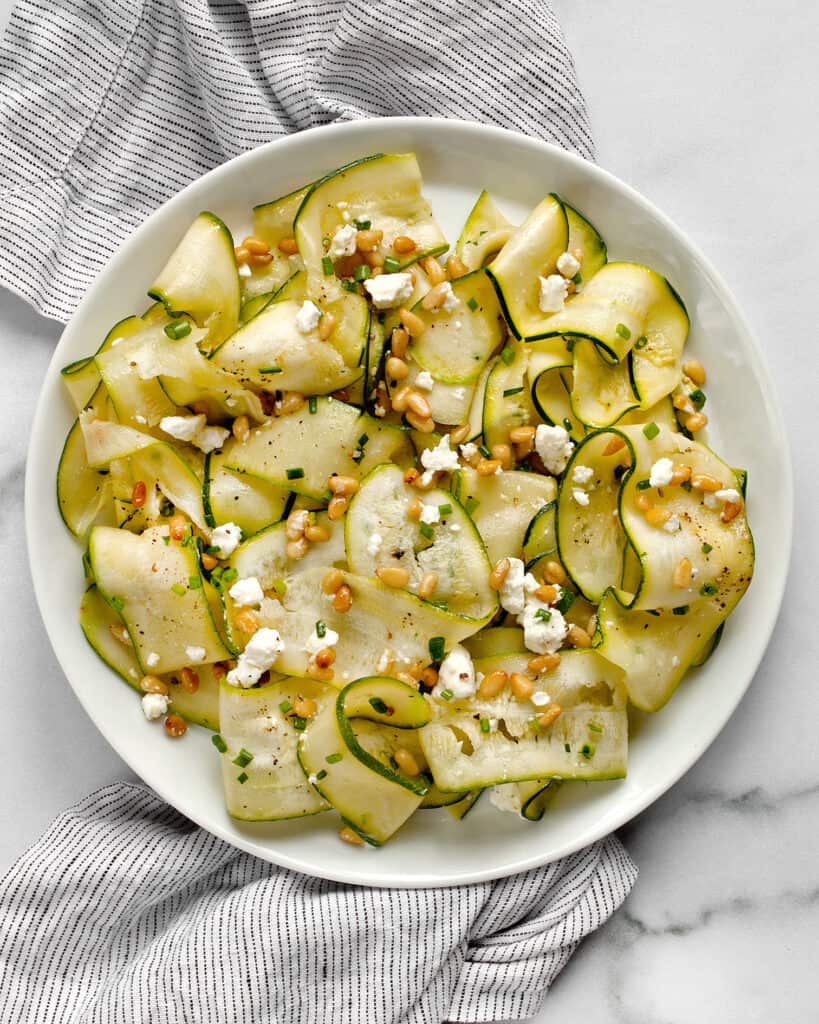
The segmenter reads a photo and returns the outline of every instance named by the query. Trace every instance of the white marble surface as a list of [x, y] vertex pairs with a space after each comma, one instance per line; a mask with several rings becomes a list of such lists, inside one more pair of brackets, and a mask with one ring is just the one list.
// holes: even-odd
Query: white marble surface
[[[819, 461], [812, 431], [817, 379], [815, 277], [819, 262], [819, 204], [816, 183], [819, 149], [816, 123], [818, 8], [795, 0], [673, 0], [643, 3], [555, 0], [576, 58], [598, 142], [598, 161], [655, 200], [701, 245], [732, 286], [762, 341], [791, 431], [798, 500], [792, 579], [774, 641], [745, 701], [710, 751], [667, 796], [622, 832], [641, 871], [637, 886], [621, 912], [581, 948], [554, 987], [539, 1020], [591, 1024], [696, 1024], [761, 1021], [778, 1024], [816, 1020], [819, 1003], [819, 778], [817, 636], [813, 598], [819, 569], [814, 525]], [[0, 389], [7, 424], [0, 440], [0, 559], [5, 577], [0, 654], [5, 686], [0, 731], [5, 780], [0, 792], [0, 871], [10, 864], [60, 809], [99, 784], [130, 774], [85, 717], [63, 680], [38, 617], [28, 576], [22, 525], [23, 466], [34, 399], [60, 327], [36, 317], [15, 297], [0, 292]], [[0, 0], [0, 19], [4, 22], [11, 2]]]

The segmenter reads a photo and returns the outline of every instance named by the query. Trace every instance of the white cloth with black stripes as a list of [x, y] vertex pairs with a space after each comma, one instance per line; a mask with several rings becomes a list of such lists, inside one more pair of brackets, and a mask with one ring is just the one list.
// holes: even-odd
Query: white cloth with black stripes
[[[154, 208], [191, 180], [225, 159], [280, 135], [333, 121], [392, 114], [448, 115], [496, 123], [544, 138], [589, 157], [593, 145], [574, 69], [552, 10], [540, 0], [250, 0], [60, 0], [22, 0], [15, 8], [0, 53], [0, 281], [47, 315], [64, 321], [121, 240]], [[194, 826], [143, 787], [114, 783], [67, 811], [0, 882], [0, 1021], [27, 1024], [274, 1022], [278, 1024], [486, 1021], [528, 1017], [538, 1010], [550, 985], [583, 937], [598, 927], [622, 902], [637, 876], [633, 863], [614, 836], [552, 865], [499, 881], [441, 890], [380, 890], [338, 885], [271, 866], [237, 850]]]

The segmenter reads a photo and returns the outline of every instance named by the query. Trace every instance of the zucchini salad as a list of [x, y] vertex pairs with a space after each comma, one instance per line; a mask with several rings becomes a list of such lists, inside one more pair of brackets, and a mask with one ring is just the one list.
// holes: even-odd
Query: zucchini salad
[[706, 660], [751, 579], [754, 548], [745, 513], [745, 477], [703, 443], [706, 369], [683, 352], [690, 324], [683, 301], [667, 279], [643, 264], [608, 261], [604, 240], [579, 212], [551, 193], [517, 226], [483, 192], [451, 250], [426, 200], [415, 154], [377, 155], [355, 162], [253, 210], [252, 235], [237, 243], [219, 217], [205, 211], [195, 219], [149, 290], [150, 308], [115, 324], [96, 352], [61, 371], [78, 415], [65, 443], [58, 473], [58, 502], [65, 523], [81, 544], [88, 584], [80, 608], [80, 627], [98, 655], [140, 694], [143, 716], [178, 739], [192, 722], [212, 731], [229, 815], [247, 821], [268, 821], [336, 811], [347, 843], [382, 845], [420, 808], [447, 806], [456, 820], [466, 814], [485, 789], [495, 806], [536, 821], [565, 780], [616, 780], [627, 773], [628, 703], [647, 712], [661, 709], [688, 670]]

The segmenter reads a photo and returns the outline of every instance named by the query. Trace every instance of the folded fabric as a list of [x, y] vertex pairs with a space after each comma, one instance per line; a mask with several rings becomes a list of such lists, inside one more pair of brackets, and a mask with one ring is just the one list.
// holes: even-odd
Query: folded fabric
[[281, 869], [239, 851], [192, 824], [144, 787], [121, 783], [104, 787], [62, 815], [0, 882], [0, 1020], [22, 1024], [182, 1024], [226, 1022], [275, 1022], [279, 1024], [440, 1024], [441, 1020], [479, 1022], [526, 1018], [538, 1011], [549, 987], [582, 938], [609, 917], [627, 895], [637, 874], [633, 864], [614, 836], [551, 865], [497, 881], [437, 890], [375, 889], [342, 885]]

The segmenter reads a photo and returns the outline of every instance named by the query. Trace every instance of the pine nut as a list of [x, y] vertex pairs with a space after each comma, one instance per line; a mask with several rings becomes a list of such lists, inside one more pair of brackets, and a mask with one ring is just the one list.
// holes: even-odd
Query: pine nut
[[407, 407], [409, 396], [413, 393], [411, 388], [407, 384], [398, 390], [391, 398], [392, 406], [393, 410], [399, 412], [404, 412]]
[[386, 376], [392, 380], [397, 381], [405, 379], [408, 375], [409, 369], [406, 363], [401, 359], [395, 356], [390, 356], [386, 361]]
[[214, 556], [204, 551], [201, 556], [201, 564], [204, 570], [211, 572], [218, 564], [218, 559]]
[[567, 634], [567, 641], [575, 648], [587, 648], [591, 647], [592, 641], [587, 631], [578, 625], [574, 624], [569, 627]]
[[419, 775], [421, 770], [415, 758], [411, 752], [403, 748], [397, 748], [394, 753], [393, 756], [400, 772], [409, 777], [415, 777]]
[[536, 427], [529, 425], [525, 425], [512, 428], [509, 433], [509, 439], [512, 444], [524, 444], [533, 440], [536, 432]]
[[187, 724], [184, 718], [176, 714], [172, 714], [167, 716], [164, 722], [164, 728], [167, 735], [172, 738], [180, 738], [187, 732]]
[[[405, 471], [403, 480], [406, 485], [415, 485], [419, 479], [420, 474], [417, 468], [411, 467]], [[418, 514], [420, 515], [420, 510]]]
[[292, 414], [300, 410], [305, 405], [305, 397], [302, 393], [295, 391], [285, 391], [282, 396], [281, 403], [281, 411], [283, 415], [287, 415]]
[[393, 242], [393, 248], [396, 253], [404, 255], [405, 254], [410, 254], [416, 250], [416, 244], [414, 240], [407, 236], [402, 235], [395, 238]]
[[133, 486], [131, 499], [132, 505], [136, 508], [140, 508], [144, 506], [147, 498], [147, 488], [144, 481], [137, 481]]
[[672, 402], [675, 410], [690, 413], [694, 413], [694, 406], [688, 395], [681, 393], [675, 395]]
[[673, 485], [678, 485], [688, 481], [692, 475], [692, 469], [689, 465], [674, 465], [672, 474], [671, 483]]
[[428, 256], [419, 261], [421, 267], [424, 271], [429, 279], [431, 284], [435, 286], [440, 284], [447, 280], [447, 275], [444, 269], [435, 256]]
[[603, 456], [609, 456], [618, 452], [624, 448], [626, 443], [622, 437], [617, 436], [613, 436], [609, 441], [603, 451]]
[[650, 495], [647, 491], [641, 491], [636, 495], [635, 503], [639, 510], [645, 513], [653, 507], [653, 501]]
[[345, 583], [340, 586], [334, 595], [333, 602], [333, 607], [336, 612], [345, 613], [349, 611], [352, 605], [352, 592], [350, 587]]
[[695, 359], [695, 360], [686, 361], [682, 366], [683, 372], [697, 387], [702, 387], [706, 381], [706, 374], [703, 365], [700, 361]]
[[439, 309], [443, 304], [448, 293], [448, 289], [445, 282], [437, 284], [426, 293], [421, 301], [422, 308], [429, 311], [433, 311]]
[[660, 527], [670, 519], [672, 514], [668, 508], [653, 507], [646, 510], [645, 517], [648, 524], [654, 527]]
[[316, 524], [309, 524], [305, 530], [304, 535], [307, 540], [312, 543], [324, 543], [330, 540], [330, 533], [324, 525]]
[[727, 524], [737, 517], [742, 510], [743, 506], [741, 502], [727, 502], [723, 507], [720, 517], [722, 523]]
[[300, 695], [293, 700], [293, 711], [296, 716], [306, 718], [312, 717], [318, 712], [318, 705], [313, 699], [303, 697]]
[[237, 263], [245, 263], [248, 261], [250, 254], [249, 250], [243, 246], [239, 246], [234, 249], [235, 256]]
[[478, 689], [478, 694], [482, 699], [489, 700], [497, 697], [506, 685], [509, 678], [507, 672], [499, 669], [488, 673], [482, 679]]
[[117, 623], [113, 623], [109, 625], [109, 630], [112, 636], [119, 642], [126, 645], [131, 644], [131, 638], [125, 626]]
[[470, 429], [468, 424], [463, 424], [452, 429], [449, 434], [450, 442], [450, 447], [452, 448], [466, 441]]
[[695, 473], [689, 478], [693, 489], [703, 492], [709, 493], [713, 493], [721, 489], [723, 485], [720, 480], [709, 474], [701, 473]]
[[345, 826], [338, 833], [340, 839], [346, 843], [355, 846], [364, 846], [364, 840], [354, 831], [350, 828]]
[[513, 672], [510, 677], [510, 689], [517, 700], [528, 700], [534, 691], [534, 686], [533, 681], [521, 673]]
[[265, 266], [271, 263], [273, 258], [272, 253], [268, 252], [266, 253], [250, 253], [249, 257], [247, 262], [252, 266], [260, 267], [261, 266]]
[[415, 521], [419, 520], [424, 508], [424, 503], [420, 497], [415, 497], [408, 507], [407, 512], [408, 518]]
[[183, 688], [192, 695], [198, 691], [200, 684], [200, 680], [198, 675], [195, 671], [188, 667], [184, 667], [181, 671], [180, 676], [180, 682]]
[[333, 474], [328, 481], [329, 490], [335, 495], [346, 497], [351, 496], [357, 492], [359, 488], [359, 481], [353, 477], [337, 474]]
[[179, 513], [175, 513], [169, 521], [169, 532], [172, 539], [180, 541], [184, 538], [188, 524], [186, 517]]
[[553, 560], [548, 560], [544, 566], [543, 577], [546, 582], [559, 585], [564, 585], [567, 581], [567, 574], [560, 563]]
[[357, 231], [356, 242], [357, 249], [361, 252], [370, 252], [376, 248], [381, 242], [383, 238], [383, 231], [378, 229], [362, 229]]
[[318, 332], [320, 340], [325, 341], [333, 334], [337, 325], [337, 320], [334, 314], [325, 311], [320, 320], [318, 327]]
[[336, 659], [336, 653], [333, 647], [326, 647], [319, 650], [316, 654], [314, 659], [317, 666], [324, 669], [328, 668], [334, 664]]
[[524, 461], [534, 450], [533, 439], [529, 439], [528, 441], [520, 443], [514, 445], [515, 457], [517, 461]]
[[419, 316], [404, 308], [400, 308], [399, 314], [403, 327], [410, 337], [414, 338], [420, 336], [424, 331], [426, 326], [423, 320]]
[[319, 667], [315, 662], [310, 662], [307, 667], [306, 671], [307, 677], [323, 682], [332, 682], [334, 678], [334, 670], [330, 667]]
[[479, 476], [487, 476], [496, 474], [502, 467], [500, 461], [496, 459], [484, 459], [477, 463], [476, 470]]
[[241, 415], [234, 420], [232, 426], [232, 432], [237, 441], [244, 443], [248, 438], [250, 433], [249, 418], [245, 415]]
[[286, 538], [289, 540], [297, 540], [303, 536], [305, 529], [309, 522], [309, 513], [303, 509], [299, 509], [290, 513], [286, 522]]
[[293, 561], [302, 559], [307, 553], [309, 549], [309, 543], [305, 536], [298, 539], [288, 542], [286, 546], [286, 554], [287, 558]]
[[398, 358], [404, 358], [408, 347], [409, 337], [407, 331], [402, 328], [398, 327], [392, 331], [390, 346], [392, 354]]
[[279, 251], [286, 255], [296, 255], [298, 252], [298, 247], [295, 238], [291, 237], [282, 238], [278, 243], [278, 247]]
[[691, 434], [698, 432], [704, 428], [708, 422], [708, 417], [703, 413], [699, 412], [695, 412], [687, 416], [685, 423], [686, 428]]
[[248, 609], [241, 609], [234, 614], [233, 619], [235, 626], [242, 632], [248, 635], [254, 634], [260, 627], [260, 621], [257, 615], [252, 611]]
[[426, 600], [433, 594], [437, 587], [439, 580], [438, 574], [434, 572], [428, 572], [423, 575], [418, 587], [418, 596], [424, 600]]
[[507, 444], [499, 443], [491, 446], [491, 454], [493, 459], [498, 461], [501, 465], [502, 469], [506, 470], [511, 469], [513, 462], [511, 447]]
[[143, 692], [150, 693], [161, 694], [167, 696], [169, 695], [169, 687], [163, 680], [156, 676], [148, 674], [142, 677], [140, 681], [140, 687]]
[[426, 398], [413, 390], [407, 398], [407, 403], [408, 409], [414, 413], [419, 417], [423, 419], [431, 418], [431, 408]]
[[383, 269], [385, 258], [384, 254], [376, 251], [368, 251], [365, 256], [365, 263], [374, 270], [379, 269]]
[[541, 728], [548, 728], [559, 718], [562, 713], [562, 708], [556, 704], [550, 704], [541, 714], [537, 716], [537, 722]]
[[270, 248], [266, 242], [254, 236], [248, 236], [243, 240], [242, 245], [245, 248], [252, 254], [262, 254], [270, 252]]
[[339, 588], [343, 585], [344, 581], [343, 573], [338, 569], [335, 568], [328, 571], [322, 579], [322, 590], [324, 594], [335, 594]]
[[428, 666], [422, 670], [420, 681], [426, 686], [430, 688], [434, 687], [438, 681], [438, 672], [434, 667]]
[[689, 559], [685, 556], [675, 567], [672, 576], [672, 583], [675, 588], [685, 589], [690, 586], [692, 574], [692, 565]]
[[528, 661], [528, 669], [536, 673], [542, 673], [556, 668], [560, 663], [560, 656], [558, 653], [547, 652], [533, 657]]
[[550, 604], [554, 603], [557, 599], [557, 591], [556, 587], [550, 584], [544, 584], [535, 590], [534, 595], [537, 599], [545, 603]]
[[468, 269], [463, 261], [457, 255], [453, 254], [447, 259], [446, 268], [451, 281], [464, 276], [468, 273]]
[[398, 589], [406, 587], [409, 581], [409, 574], [407, 570], [400, 567], [380, 567], [376, 569], [376, 576], [387, 586]]
[[412, 412], [408, 411], [405, 415], [406, 422], [414, 429], [421, 433], [428, 434], [433, 433], [435, 429], [435, 421], [430, 417], [422, 417], [418, 416]]
[[503, 558], [497, 562], [490, 574], [489, 581], [489, 587], [494, 591], [499, 591], [503, 585], [510, 569], [510, 558]]

